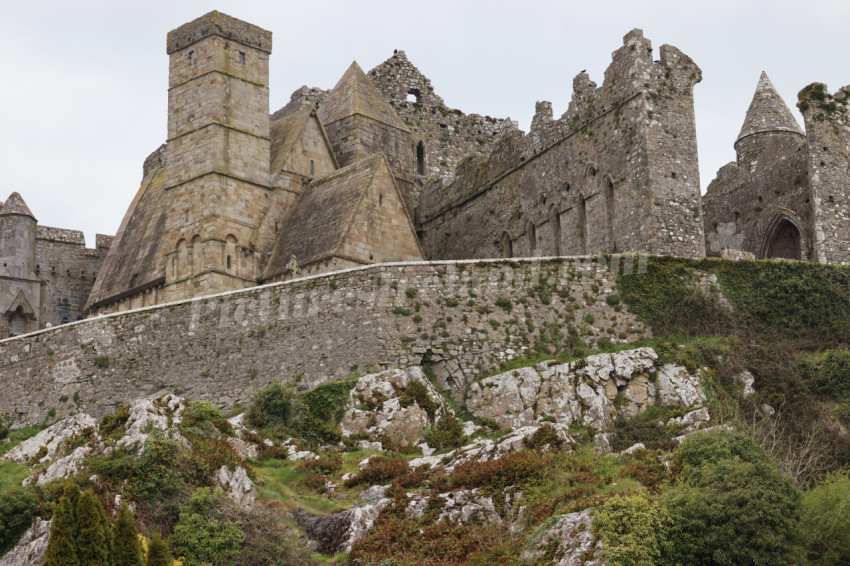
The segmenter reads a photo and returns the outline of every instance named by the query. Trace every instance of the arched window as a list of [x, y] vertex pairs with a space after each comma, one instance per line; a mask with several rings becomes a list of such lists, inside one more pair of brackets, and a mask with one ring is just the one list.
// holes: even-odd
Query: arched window
[[551, 226], [553, 242], [553, 251], [555, 255], [560, 256], [561, 254], [561, 215], [556, 205], [550, 205], [549, 216], [549, 221]]
[[588, 254], [587, 233], [587, 223], [586, 200], [582, 195], [579, 200], [578, 215], [576, 226], [577, 234], [577, 239], [579, 243], [579, 254]]
[[425, 175], [425, 148], [424, 144], [421, 140], [417, 146], [416, 150], [415, 169], [416, 174], [421, 175]]
[[615, 222], [615, 210], [614, 189], [613, 182], [608, 178], [605, 183], [604, 192], [606, 211], [606, 227], [607, 249], [608, 253], [613, 253], [617, 251], [614, 226]]
[[513, 256], [512, 241], [508, 232], [503, 232], [500, 241], [501, 248], [503, 257], [508, 258], [514, 257]]

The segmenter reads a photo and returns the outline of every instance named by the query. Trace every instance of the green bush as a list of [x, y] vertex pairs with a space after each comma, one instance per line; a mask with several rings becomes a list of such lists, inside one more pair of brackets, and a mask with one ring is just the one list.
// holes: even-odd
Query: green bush
[[76, 508], [75, 520], [77, 529], [77, 556], [81, 565], [102, 566], [111, 566], [112, 562], [111, 557], [113, 553], [112, 536], [108, 521], [103, 508], [99, 501], [91, 491], [85, 491], [80, 495]]
[[270, 427], [278, 425], [288, 425], [293, 402], [293, 393], [276, 381], [257, 391], [247, 414], [247, 421], [251, 426], [262, 427]]
[[810, 564], [825, 565], [850, 564], [850, 469], [828, 475], [824, 481], [803, 494], [803, 522], [807, 543], [807, 558]]
[[38, 500], [28, 492], [17, 486], [7, 490], [0, 490], [0, 557], [15, 545], [20, 537], [30, 526], [36, 515]]
[[409, 472], [407, 460], [396, 454], [390, 452], [386, 452], [372, 457], [359, 473], [347, 481], [346, 485], [350, 487], [363, 484], [372, 485], [386, 483]]
[[802, 563], [800, 495], [792, 481], [780, 473], [774, 463], [766, 459], [749, 439], [728, 433], [694, 435], [687, 438], [676, 455], [674, 486], [662, 496], [670, 517], [670, 539], [672, 554], [680, 564], [757, 564], [788, 565]]
[[830, 350], [817, 357], [806, 361], [803, 365], [804, 374], [810, 382], [816, 392], [831, 396], [836, 399], [850, 398], [850, 351], [842, 350]]
[[129, 509], [125, 503], [121, 507], [113, 527], [112, 533], [113, 545], [113, 561], [116, 565], [125, 566], [143, 566], [141, 547], [137, 531], [135, 526], [133, 514]]
[[5, 415], [0, 413], [0, 440], [6, 439], [10, 431]]
[[172, 566], [173, 561], [171, 553], [167, 544], [162, 538], [160, 533], [152, 533], [148, 546], [146, 566]]
[[603, 553], [609, 566], [655, 566], [666, 562], [669, 551], [667, 539], [667, 523], [664, 510], [642, 495], [616, 495], [608, 500], [599, 508], [594, 511], [593, 518], [594, 531], [603, 543]]
[[428, 414], [429, 419], [433, 420], [439, 405], [428, 395], [428, 389], [422, 382], [415, 380], [411, 380], [409, 384], [401, 391], [400, 400], [401, 407], [408, 407], [415, 403]]
[[240, 554], [241, 544], [245, 538], [240, 522], [220, 519], [217, 515], [222, 505], [220, 498], [222, 494], [220, 490], [214, 491], [208, 488], [201, 488], [195, 494], [188, 505], [182, 508], [178, 522], [175, 527], [172, 545], [175, 554], [185, 558], [185, 566], [202, 566], [206, 564], [230, 564]]
[[423, 435], [427, 443], [432, 447], [439, 449], [450, 449], [459, 447], [463, 445], [466, 439], [463, 433], [463, 423], [456, 417], [446, 413], [434, 426], [428, 427], [423, 431]]

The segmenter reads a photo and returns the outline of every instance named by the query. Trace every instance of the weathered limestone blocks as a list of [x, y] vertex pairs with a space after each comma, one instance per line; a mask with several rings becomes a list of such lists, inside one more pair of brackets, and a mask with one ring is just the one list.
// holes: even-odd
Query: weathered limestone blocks
[[605, 566], [603, 558], [593, 557], [593, 552], [601, 548], [601, 543], [594, 535], [591, 522], [591, 512], [588, 508], [582, 511], [559, 516], [553, 525], [539, 537], [533, 547], [525, 551], [522, 558], [542, 564], [545, 555], [555, 547], [553, 554], [561, 559], [555, 558], [551, 563], [560, 566]]
[[598, 432], [609, 431], [617, 414], [632, 417], [643, 411], [647, 406], [656, 404], [680, 408], [693, 407], [705, 402], [706, 398], [700, 387], [698, 376], [691, 376], [684, 368], [670, 364], [657, 367], [657, 355], [652, 348], [645, 347], [611, 354], [596, 354], [578, 361], [560, 364], [551, 361], [486, 378], [471, 384], [466, 401], [467, 409], [476, 416], [495, 420], [503, 428], [516, 428], [530, 425], [545, 418], [567, 426], [575, 422], [583, 424]]
[[558, 450], [566, 452], [571, 452], [576, 443], [569, 434], [568, 427], [561, 423], [546, 423], [524, 426], [497, 440], [480, 438], [462, 447], [443, 454], [415, 458], [408, 463], [411, 468], [419, 468], [425, 466], [432, 470], [442, 469], [450, 473], [457, 465], [467, 462], [482, 462], [498, 460], [509, 453], [532, 447], [531, 441], [539, 430], [544, 427], [551, 428], [557, 440], [555, 446], [549, 445], [538, 447], [544, 450]]
[[4, 555], [0, 559], [0, 566], [40, 566], [44, 560], [50, 532], [52, 521], [36, 518], [32, 525], [22, 536], [16, 545]]
[[38, 463], [52, 461], [58, 449], [62, 446], [63, 442], [86, 429], [95, 427], [97, 423], [94, 418], [84, 413], [80, 413], [69, 418], [60, 421], [19, 444], [4, 455], [1, 459], [21, 463], [26, 463], [39, 455]]
[[[420, 366], [404, 369], [395, 369], [361, 377], [350, 393], [350, 407], [344, 415], [341, 425], [344, 436], [363, 434], [375, 439], [383, 439], [398, 446], [409, 446], [424, 442], [423, 429], [447, 415], [455, 416], [453, 411], [425, 376]], [[420, 402], [412, 399], [413, 395], [420, 395], [422, 403], [427, 405], [431, 412], [420, 406]]]

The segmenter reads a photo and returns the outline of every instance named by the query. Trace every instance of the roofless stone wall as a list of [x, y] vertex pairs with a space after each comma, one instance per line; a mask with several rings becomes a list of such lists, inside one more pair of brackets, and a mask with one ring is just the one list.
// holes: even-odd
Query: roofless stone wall
[[404, 263], [376, 265], [89, 319], [0, 342], [0, 411], [10, 416], [16, 426], [37, 423], [83, 411], [99, 416], [131, 399], [161, 392], [175, 392], [228, 406], [249, 401], [254, 391], [275, 379], [305, 389], [323, 382], [393, 366], [432, 363], [439, 384], [460, 400], [467, 381], [530, 348], [547, 343], [557, 350], [572, 332], [592, 347], [598, 340], [633, 340], [649, 333], [623, 306], [607, 304], [618, 273], [629, 273], [646, 265], [638, 257], [615, 257], [613, 261], [557, 258]]

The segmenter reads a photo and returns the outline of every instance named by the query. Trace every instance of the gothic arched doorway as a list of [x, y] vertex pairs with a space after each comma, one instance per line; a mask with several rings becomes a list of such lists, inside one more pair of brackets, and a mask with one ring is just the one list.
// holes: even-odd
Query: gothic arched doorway
[[782, 218], [775, 226], [771, 232], [766, 242], [764, 249], [765, 250], [764, 257], [769, 258], [778, 258], [798, 260], [802, 260], [802, 239], [800, 230], [793, 222], [786, 218]]

